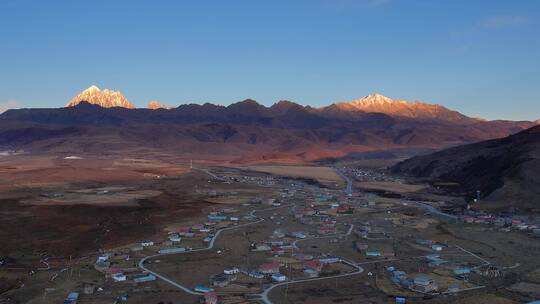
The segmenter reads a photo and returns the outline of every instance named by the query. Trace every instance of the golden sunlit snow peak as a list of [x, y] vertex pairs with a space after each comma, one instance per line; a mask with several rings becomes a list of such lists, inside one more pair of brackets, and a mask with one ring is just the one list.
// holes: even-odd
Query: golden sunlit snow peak
[[431, 119], [438, 119], [450, 121], [463, 120], [474, 120], [454, 111], [452, 111], [438, 104], [431, 104], [419, 102], [417, 101], [411, 102], [404, 100], [393, 99], [383, 95], [376, 93], [348, 102], [340, 102], [335, 104], [341, 109], [352, 111], [358, 111], [374, 113], [383, 113], [391, 116], [412, 118]]
[[92, 85], [70, 100], [66, 106], [67, 107], [77, 106], [80, 102], [85, 101], [91, 104], [98, 105], [105, 108], [120, 107], [132, 109], [136, 107], [125, 97], [119, 91], [115, 91], [107, 89], [101, 90], [96, 86]]
[[148, 104], [147, 108], [155, 110], [158, 109], [171, 109], [175, 108], [173, 106], [169, 106], [163, 105], [159, 102], [157, 101], [150, 101]]

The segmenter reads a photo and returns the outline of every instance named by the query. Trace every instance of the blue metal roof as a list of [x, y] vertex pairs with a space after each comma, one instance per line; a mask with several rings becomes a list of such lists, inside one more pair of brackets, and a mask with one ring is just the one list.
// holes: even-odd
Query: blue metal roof
[[414, 281], [415, 284], [420, 284], [424, 283], [425, 284], [430, 283], [434, 280], [433, 279], [425, 277], [417, 277], [419, 278], [415, 278]]

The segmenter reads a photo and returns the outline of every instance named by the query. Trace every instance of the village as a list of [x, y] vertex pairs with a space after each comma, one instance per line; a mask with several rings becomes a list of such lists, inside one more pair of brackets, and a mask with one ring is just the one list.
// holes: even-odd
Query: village
[[[98, 303], [113, 299], [116, 303], [130, 302], [140, 293], [148, 293], [167, 285], [167, 290], [176, 290], [175, 298], [182, 299], [182, 304], [189, 301], [212, 304], [221, 303], [279, 303], [292, 302], [301, 292], [292, 292], [296, 286], [334, 281], [342, 286], [362, 284], [376, 289], [378, 294], [371, 299], [372, 303], [389, 303], [381, 294], [390, 295], [395, 303], [414, 303], [422, 299], [464, 295], [492, 287], [493, 283], [519, 267], [519, 261], [513, 266], [500, 265], [494, 257], [488, 258], [477, 248], [469, 248], [471, 243], [435, 233], [429, 228], [448, 221], [452, 225], [481, 225], [490, 223], [504, 229], [539, 233], [536, 225], [515, 218], [502, 220], [490, 215], [470, 212], [458, 216], [447, 214], [450, 218], [427, 212], [410, 201], [397, 198], [382, 197], [366, 192], [349, 193], [340, 186], [321, 187], [317, 184], [272, 175], [247, 173], [237, 170], [218, 168], [209, 173], [209, 184], [229, 184], [239, 183], [254, 184], [272, 190], [262, 195], [257, 195], [242, 203], [210, 206], [202, 218], [193, 220], [189, 225], [178, 223], [155, 237], [113, 250], [105, 250], [96, 257], [93, 267], [104, 276], [101, 284], [85, 284], [68, 295], [65, 303]], [[205, 192], [212, 200], [229, 199], [237, 195], [234, 191], [210, 191]], [[381, 176], [375, 175], [374, 179], [380, 182]], [[343, 296], [347, 295], [347, 288], [343, 287]]]

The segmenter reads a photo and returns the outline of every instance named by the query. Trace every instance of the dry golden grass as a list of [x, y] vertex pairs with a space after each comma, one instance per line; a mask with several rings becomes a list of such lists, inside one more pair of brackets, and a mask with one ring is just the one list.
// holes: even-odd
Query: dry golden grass
[[125, 191], [121, 191], [105, 194], [98, 194], [96, 190], [93, 193], [88, 191], [68, 192], [62, 197], [54, 198], [39, 197], [22, 201], [23, 204], [44, 206], [63, 205], [78, 205], [82, 204], [86, 205], [107, 206], [138, 206], [137, 200], [147, 198], [158, 196], [162, 193], [161, 191], [147, 190], [141, 190], [135, 191], [126, 189]]
[[394, 213], [393, 217], [389, 218], [394, 225], [404, 226], [415, 229], [427, 229], [430, 225], [435, 224], [439, 222], [436, 218], [422, 217], [415, 217], [402, 214]]
[[405, 158], [397, 158], [393, 159], [374, 159], [358, 160], [351, 162], [353, 163], [355, 167], [368, 168], [385, 168], [394, 165], [400, 161], [407, 159]]
[[426, 186], [422, 185], [403, 184], [398, 182], [380, 181], [374, 181], [372, 182], [362, 182], [356, 183], [357, 187], [370, 190], [378, 190], [394, 192], [399, 193], [405, 193], [416, 192], [422, 190], [426, 188]]
[[343, 183], [342, 179], [338, 175], [333, 168], [329, 167], [317, 166], [298, 166], [276, 165], [257, 165], [253, 166], [241, 167], [245, 169], [253, 171], [273, 174], [277, 175], [294, 177], [314, 179], [324, 183], [332, 182], [335, 183]]
[[495, 295], [491, 294], [479, 294], [481, 295], [476, 295], [469, 297], [459, 299], [451, 303], [460, 304], [467, 304], [471, 303], [480, 304], [514, 304], [519, 303], [512, 300], [505, 298], [499, 297]]
[[44, 156], [27, 154], [23, 155], [0, 157], [0, 191], [7, 191], [22, 187], [36, 188], [51, 187], [60, 187], [77, 182], [102, 182], [139, 180], [158, 176], [177, 176], [189, 172], [189, 164], [185, 162], [181, 163], [173, 160], [167, 161], [152, 159], [128, 159], [124, 158], [118, 159], [83, 155], [81, 159], [70, 160], [58, 155]]

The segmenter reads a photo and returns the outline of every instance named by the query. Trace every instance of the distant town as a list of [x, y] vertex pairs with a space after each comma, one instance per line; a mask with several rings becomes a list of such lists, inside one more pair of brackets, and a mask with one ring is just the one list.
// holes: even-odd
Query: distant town
[[[454, 206], [441, 200], [429, 201], [409, 198], [420, 187], [426, 188], [431, 186], [409, 183], [408, 178], [391, 174], [383, 170], [362, 168], [342, 164], [335, 167], [322, 167], [314, 179], [300, 179], [267, 172], [286, 169], [296, 176], [299, 167], [216, 167], [196, 168], [191, 162], [191, 171], [199, 175], [204, 184], [195, 191], [214, 203], [199, 216], [171, 223], [162, 231], [133, 243], [117, 247], [103, 248], [94, 255], [87, 256], [91, 264], [70, 264], [53, 272], [49, 282], [68, 281], [78, 282], [67, 294], [64, 303], [140, 303], [145, 294], [153, 294], [153, 298], [181, 299], [181, 303], [196, 301], [209, 304], [224, 303], [293, 303], [308, 300], [313, 303], [324, 302], [330, 289], [333, 299], [367, 296], [370, 303], [417, 303], [464, 297], [488, 292], [531, 261], [538, 262], [536, 257], [540, 250], [540, 220], [529, 215], [489, 213], [472, 209], [473, 200], [463, 206]], [[492, 238], [508, 244], [508, 250], [515, 250], [514, 246], [525, 246], [523, 257], [501, 256], [481, 239]], [[107, 197], [125, 189], [111, 187], [93, 190], [97, 196]], [[45, 254], [40, 261], [43, 266], [31, 271], [31, 276], [44, 271], [53, 271]], [[8, 268], [18, 263], [5, 256], [0, 267]], [[64, 200], [68, 193], [54, 192], [46, 196]], [[310, 292], [312, 288], [329, 291], [314, 298]], [[147, 176], [152, 181], [171, 178], [158, 175]], [[89, 267], [85, 272], [94, 272], [85, 280], [80, 268]], [[521, 283], [514, 283], [512, 288], [528, 288]], [[172, 300], [167, 302], [152, 300], [152, 303], [180, 303]], [[246, 196], [245, 187], [256, 191]], [[531, 239], [530, 243], [524, 245], [520, 240]], [[46, 289], [42, 299], [50, 298]], [[408, 187], [407, 193], [399, 192]], [[71, 160], [83, 158], [65, 157]]]

